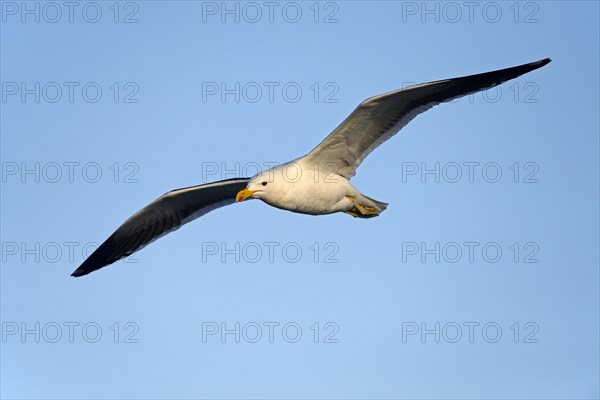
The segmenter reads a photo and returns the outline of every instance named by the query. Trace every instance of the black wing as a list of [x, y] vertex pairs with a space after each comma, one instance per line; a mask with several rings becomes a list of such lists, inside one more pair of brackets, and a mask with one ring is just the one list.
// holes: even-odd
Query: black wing
[[303, 159], [326, 169], [332, 166], [336, 168], [334, 172], [349, 179], [355, 174], [355, 170], [369, 153], [400, 130], [419, 114], [443, 102], [449, 101], [478, 91], [491, 88], [548, 64], [551, 60], [547, 58], [542, 60], [510, 68], [479, 74], [421, 84], [387, 93], [364, 100], [340, 125]]
[[235, 178], [202, 185], [179, 189], [168, 192], [136, 213], [125, 222], [80, 265], [71, 275], [77, 277], [82, 276], [113, 263], [134, 253], [159, 238], [179, 228], [183, 225], [215, 209], [235, 202], [236, 193], [245, 188], [250, 178]]

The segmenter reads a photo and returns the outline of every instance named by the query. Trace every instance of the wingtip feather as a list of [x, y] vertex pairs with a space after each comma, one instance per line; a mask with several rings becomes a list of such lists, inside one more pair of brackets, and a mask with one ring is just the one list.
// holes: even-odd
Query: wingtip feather
[[530, 63], [529, 65], [536, 68], [540, 68], [546, 65], [552, 61], [550, 58], [546, 58]]

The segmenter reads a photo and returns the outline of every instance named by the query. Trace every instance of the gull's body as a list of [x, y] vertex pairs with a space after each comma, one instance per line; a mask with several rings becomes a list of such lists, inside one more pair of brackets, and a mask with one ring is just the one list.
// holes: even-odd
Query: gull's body
[[[313, 215], [321, 215], [352, 211], [355, 207], [351, 199], [372, 208], [378, 208], [381, 213], [385, 208], [386, 204], [375, 201], [363, 195], [344, 177], [331, 170], [326, 171], [316, 162], [304, 157], [270, 169], [258, 174], [250, 179], [247, 188], [247, 192], [238, 193], [237, 201], [245, 200], [244, 194], [263, 201], [272, 206], [294, 212]], [[264, 182], [268, 183], [263, 186]]]
[[546, 65], [551, 60], [545, 59], [539, 61], [497, 71], [421, 84], [373, 97], [362, 102], [341, 124], [314, 149], [305, 156], [262, 172], [251, 178], [232, 179], [171, 191], [162, 196], [125, 221], [72, 275], [82, 276], [132, 254], [157, 239], [193, 220], [217, 208], [251, 198], [259, 199], [274, 207], [303, 214], [320, 215], [344, 212], [355, 217], [368, 218], [378, 216], [388, 205], [370, 198], [359, 191], [350, 182], [357, 168], [367, 155], [409, 123], [414, 117], [436, 105], [482, 90], [490, 88]]

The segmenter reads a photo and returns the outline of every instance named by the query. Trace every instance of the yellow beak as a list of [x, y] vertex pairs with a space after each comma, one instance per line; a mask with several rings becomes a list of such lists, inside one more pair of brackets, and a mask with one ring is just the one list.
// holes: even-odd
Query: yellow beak
[[247, 189], [243, 189], [237, 193], [236, 200], [236, 202], [240, 202], [245, 200], [251, 197], [256, 191], [249, 190]]

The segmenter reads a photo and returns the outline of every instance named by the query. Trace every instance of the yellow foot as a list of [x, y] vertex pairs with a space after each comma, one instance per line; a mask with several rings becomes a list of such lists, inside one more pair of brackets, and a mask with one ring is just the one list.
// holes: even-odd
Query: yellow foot
[[350, 215], [356, 218], [360, 216], [360, 214], [356, 208], [354, 208], [348, 211], [345, 211], [345, 213]]
[[353, 216], [353, 217], [368, 218], [374, 217], [379, 215], [381, 211], [374, 207], [362, 205], [357, 202], [353, 196], [345, 196], [351, 201], [354, 207], [350, 210], [346, 211], [346, 213]]

